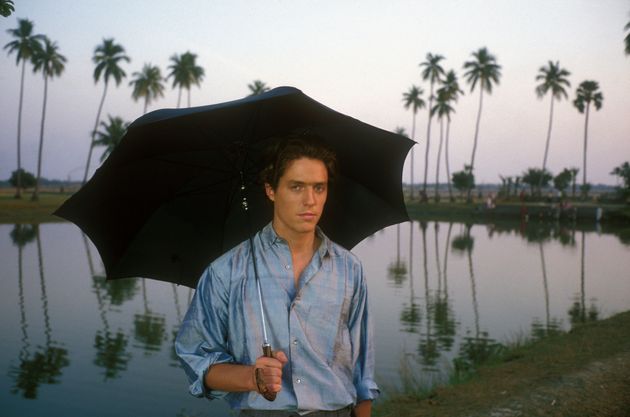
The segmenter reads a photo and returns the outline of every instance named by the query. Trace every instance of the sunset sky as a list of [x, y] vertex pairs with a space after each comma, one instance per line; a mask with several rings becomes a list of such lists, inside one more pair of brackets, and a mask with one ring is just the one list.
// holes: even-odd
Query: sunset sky
[[[470, 160], [478, 101], [478, 90], [471, 94], [464, 80], [462, 66], [479, 47], [487, 47], [502, 68], [500, 83], [484, 101], [476, 160], [477, 183], [499, 182], [499, 175], [513, 176], [542, 163], [549, 113], [549, 96], [539, 100], [535, 93], [537, 70], [551, 60], [571, 72], [569, 99], [556, 103], [548, 167], [555, 175], [566, 167], [582, 167], [584, 117], [572, 105], [578, 83], [590, 79], [598, 81], [604, 96], [603, 109], [591, 114], [589, 132], [588, 182], [615, 184], [617, 179], [609, 174], [613, 167], [630, 160], [630, 57], [623, 54], [624, 27], [630, 19], [630, 0], [506, 0], [380, 1], [372, 0], [322, 1], [290, 0], [239, 1], [87, 0], [81, 1], [17, 0], [15, 13], [7, 18], [0, 17], [0, 42], [3, 46], [12, 40], [6, 30], [17, 27], [17, 18], [33, 20], [36, 31], [57, 42], [61, 52], [68, 60], [64, 74], [50, 83], [44, 147], [43, 176], [48, 178], [80, 180], [85, 166], [93, 124], [104, 84], [94, 85], [92, 55], [96, 46], [111, 36], [124, 47], [132, 62], [122, 65], [128, 76], [118, 88], [111, 84], [103, 112], [132, 121], [141, 115], [144, 103], [131, 100], [130, 76], [148, 62], [159, 66], [165, 76], [170, 56], [188, 51], [195, 53], [206, 74], [200, 88], [191, 89], [193, 107], [236, 99], [249, 94], [247, 84], [258, 78], [272, 87], [290, 85], [334, 109], [389, 131], [401, 125], [410, 133], [412, 114], [403, 108], [402, 95], [413, 83], [423, 88], [428, 102], [429, 83], [421, 80], [419, 66], [428, 52], [445, 56], [444, 70], [455, 69], [466, 93], [457, 103], [451, 129], [451, 171], [459, 170]], [[16, 167], [17, 110], [20, 74], [14, 58], [3, 49], [0, 55], [0, 179], [7, 179]], [[25, 169], [35, 173], [43, 90], [43, 77], [28, 70], [25, 82], [22, 164]], [[424, 108], [417, 116], [415, 182], [422, 181], [427, 118]], [[439, 126], [434, 120], [432, 128], [428, 182], [434, 182]], [[149, 107], [149, 111], [177, 105], [177, 93], [168, 82], [165, 96]], [[91, 166], [97, 167], [102, 150], [96, 148]], [[441, 182], [445, 182], [445, 169], [442, 161]], [[409, 181], [408, 165], [403, 180]]]

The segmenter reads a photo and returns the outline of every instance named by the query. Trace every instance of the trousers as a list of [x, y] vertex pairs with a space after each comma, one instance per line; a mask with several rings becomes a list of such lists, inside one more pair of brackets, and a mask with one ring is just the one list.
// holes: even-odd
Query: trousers
[[[274, 410], [241, 410], [238, 417], [301, 417], [301, 415], [296, 411]], [[352, 406], [348, 406], [343, 409], [328, 411], [323, 410], [310, 412], [303, 417], [350, 417], [351, 415]]]

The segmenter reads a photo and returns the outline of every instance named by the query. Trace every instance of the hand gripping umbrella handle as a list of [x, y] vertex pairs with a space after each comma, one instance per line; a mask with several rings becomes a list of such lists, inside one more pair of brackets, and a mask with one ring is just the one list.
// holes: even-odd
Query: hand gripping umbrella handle
[[[266, 400], [271, 401], [275, 401], [277, 393], [269, 391], [260, 372], [262, 368], [257, 368], [255, 373], [257, 386], [259, 392]], [[263, 355], [266, 357], [273, 358], [272, 350], [270, 345], [266, 343], [263, 346]]]

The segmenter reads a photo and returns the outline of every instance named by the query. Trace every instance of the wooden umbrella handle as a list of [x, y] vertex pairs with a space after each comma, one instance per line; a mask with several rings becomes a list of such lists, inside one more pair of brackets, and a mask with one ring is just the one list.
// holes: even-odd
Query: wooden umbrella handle
[[[262, 368], [257, 368], [255, 373], [257, 386], [260, 393], [266, 400], [270, 401], [274, 401], [276, 398], [277, 392], [270, 392], [267, 387], [261, 374]], [[271, 346], [266, 343], [263, 347], [263, 356], [271, 358], [273, 357]]]

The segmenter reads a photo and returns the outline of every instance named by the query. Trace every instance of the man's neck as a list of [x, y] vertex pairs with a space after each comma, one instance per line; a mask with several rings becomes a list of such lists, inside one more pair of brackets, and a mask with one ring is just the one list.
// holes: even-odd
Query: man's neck
[[292, 233], [276, 226], [276, 225], [272, 223], [274, 230], [278, 236], [286, 240], [292, 255], [312, 255], [319, 245], [320, 241], [315, 231], [304, 233]]

